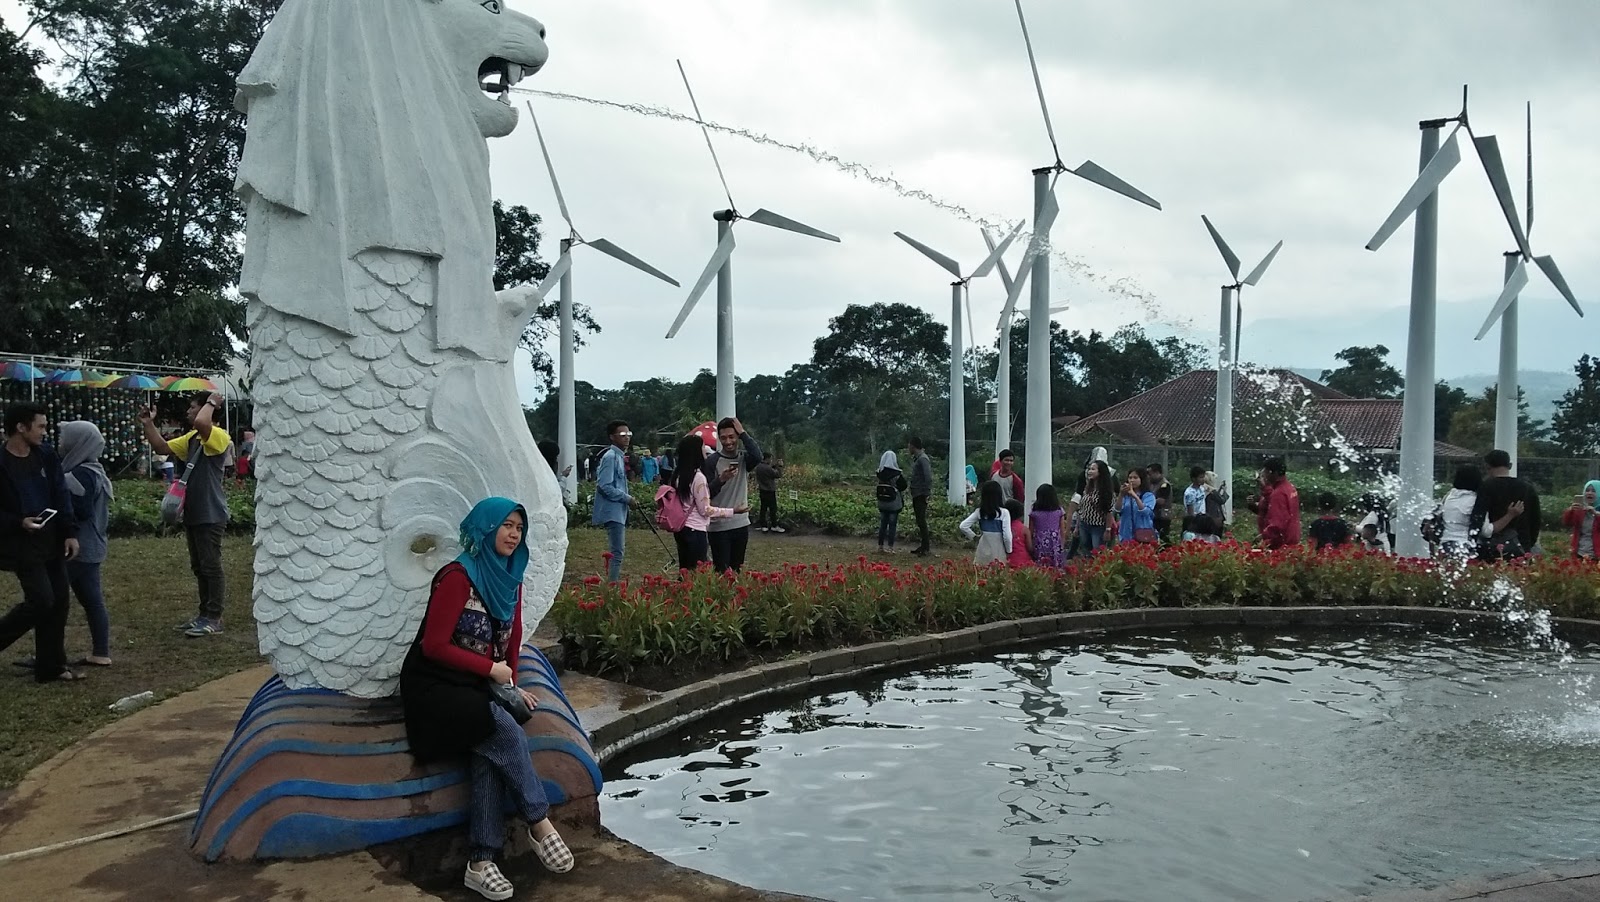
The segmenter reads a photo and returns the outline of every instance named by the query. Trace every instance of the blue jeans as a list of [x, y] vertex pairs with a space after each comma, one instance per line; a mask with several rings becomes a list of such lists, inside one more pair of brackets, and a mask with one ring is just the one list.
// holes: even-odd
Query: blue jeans
[[474, 748], [470, 757], [469, 860], [475, 862], [492, 860], [505, 844], [505, 815], [507, 804], [531, 826], [548, 817], [548, 803], [543, 784], [531, 763], [523, 729], [505, 709], [490, 701], [491, 712], [495, 722], [495, 732]]
[[607, 534], [608, 544], [608, 549], [612, 556], [609, 562], [608, 573], [608, 581], [615, 582], [619, 580], [624, 556], [625, 536], [625, 522], [609, 522], [604, 525]]
[[1078, 527], [1080, 543], [1079, 542], [1080, 553], [1086, 556], [1094, 554], [1105, 546], [1105, 536], [1107, 527], [1103, 525], [1096, 526], [1081, 522]]
[[70, 586], [84, 611], [91, 635], [93, 657], [109, 657], [109, 617], [103, 596], [101, 581], [101, 564], [69, 561], [67, 567]]
[[900, 510], [884, 511], [880, 509], [880, 521], [878, 533], [878, 544], [880, 548], [893, 548], [897, 538], [897, 528]]

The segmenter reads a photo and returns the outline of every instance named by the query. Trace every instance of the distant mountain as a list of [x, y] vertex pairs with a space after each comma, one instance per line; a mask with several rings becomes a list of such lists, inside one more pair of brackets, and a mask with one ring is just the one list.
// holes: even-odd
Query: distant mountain
[[[1556, 411], [1556, 404], [1566, 392], [1576, 387], [1578, 382], [1575, 372], [1535, 371], [1523, 370], [1518, 373], [1518, 381], [1529, 405], [1529, 414], [1535, 419], [1549, 421]], [[1497, 376], [1488, 374], [1474, 374], [1446, 380], [1453, 386], [1459, 387], [1475, 397], [1497, 382]]]

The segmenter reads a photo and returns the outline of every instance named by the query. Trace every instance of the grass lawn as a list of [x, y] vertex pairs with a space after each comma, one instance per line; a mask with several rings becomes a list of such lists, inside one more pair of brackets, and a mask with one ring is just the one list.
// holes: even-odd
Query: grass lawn
[[[224, 558], [228, 582], [228, 611], [222, 635], [191, 640], [172, 628], [196, 614], [196, 590], [182, 536], [114, 538], [104, 572], [104, 589], [112, 620], [112, 668], [84, 667], [89, 679], [80, 683], [35, 685], [31, 671], [12, 666], [12, 662], [32, 655], [32, 637], [26, 635], [0, 657], [0, 790], [14, 786], [31, 768], [119, 716], [107, 707], [122, 697], [150, 690], [162, 699], [264, 662], [258, 652], [255, 626], [250, 617], [250, 537], [232, 534], [225, 539]], [[845, 563], [874, 547], [871, 540], [752, 533], [748, 559], [750, 569], [769, 569], [790, 561]], [[567, 576], [577, 579], [602, 571], [605, 534], [596, 528], [578, 527], [571, 531]], [[660, 573], [667, 556], [648, 530], [629, 530], [625, 569], [629, 576]], [[91, 651], [83, 611], [73, 600], [67, 634], [68, 660], [76, 660]], [[10, 573], [0, 573], [0, 605], [10, 606], [19, 595]]]

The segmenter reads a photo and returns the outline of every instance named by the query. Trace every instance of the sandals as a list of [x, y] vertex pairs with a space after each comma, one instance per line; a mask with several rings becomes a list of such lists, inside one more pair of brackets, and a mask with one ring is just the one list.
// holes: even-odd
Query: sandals
[[541, 863], [549, 870], [555, 873], [565, 873], [571, 871], [574, 865], [574, 857], [558, 833], [552, 833], [539, 840], [530, 827], [529, 836], [532, 847]]
[[76, 672], [70, 669], [63, 669], [61, 673], [54, 677], [35, 681], [41, 683], [66, 682], [74, 682], [83, 681], [88, 679], [87, 675]]
[[110, 658], [97, 659], [92, 656], [87, 656], [75, 662], [73, 666], [82, 667], [109, 667], [113, 664]]
[[466, 867], [463, 882], [464, 887], [477, 892], [486, 899], [499, 901], [510, 899], [514, 892], [512, 884], [505, 877], [493, 861], [483, 862], [482, 870], [474, 869], [471, 863]]

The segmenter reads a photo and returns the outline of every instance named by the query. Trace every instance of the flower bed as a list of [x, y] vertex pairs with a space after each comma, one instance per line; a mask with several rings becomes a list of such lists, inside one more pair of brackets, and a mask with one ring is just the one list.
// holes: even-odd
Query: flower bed
[[1144, 545], [1123, 545], [1059, 571], [1037, 568], [980, 567], [954, 561], [900, 568], [862, 557], [854, 564], [831, 567], [796, 564], [776, 572], [717, 575], [705, 570], [679, 578], [647, 577], [641, 582], [607, 584], [595, 577], [562, 589], [549, 616], [569, 647], [571, 664], [592, 672], [628, 675], [639, 669], [693, 671], [800, 648], [849, 645], [923, 632], [936, 632], [1007, 619], [1086, 610], [1167, 606], [1228, 605], [1387, 605], [1473, 607], [1524, 607], [1528, 598], [1557, 616], [1593, 618], [1600, 614], [1600, 567], [1554, 558], [1517, 566], [1472, 565], [1448, 567], [1351, 551], [1319, 554], [1305, 547], [1265, 554], [1240, 545], [1187, 544], [1159, 551]]

